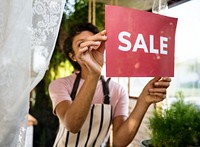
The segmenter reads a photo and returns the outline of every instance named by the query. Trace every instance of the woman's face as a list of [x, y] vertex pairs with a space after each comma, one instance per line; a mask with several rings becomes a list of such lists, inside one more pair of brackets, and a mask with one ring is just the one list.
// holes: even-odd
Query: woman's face
[[72, 47], [76, 56], [77, 53], [81, 43], [84, 42], [85, 39], [90, 36], [94, 35], [92, 32], [88, 31], [82, 31], [81, 33], [75, 36], [72, 43]]

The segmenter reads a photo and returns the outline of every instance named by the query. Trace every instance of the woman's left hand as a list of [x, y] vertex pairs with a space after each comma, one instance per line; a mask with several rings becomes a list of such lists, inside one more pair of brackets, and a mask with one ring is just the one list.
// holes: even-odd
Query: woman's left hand
[[169, 87], [171, 80], [171, 78], [169, 77], [156, 77], [154, 78], [148, 82], [146, 86], [144, 88], [140, 96], [139, 95], [139, 99], [144, 99], [146, 103], [150, 105], [150, 104], [159, 102], [166, 98], [167, 90], [168, 86]]

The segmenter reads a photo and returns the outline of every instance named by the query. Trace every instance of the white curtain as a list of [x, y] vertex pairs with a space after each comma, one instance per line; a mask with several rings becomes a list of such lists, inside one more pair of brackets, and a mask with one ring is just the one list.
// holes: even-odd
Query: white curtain
[[9, 147], [24, 146], [27, 121], [27, 116], [29, 108], [29, 93], [38, 83], [42, 79], [47, 68], [54, 49], [64, 8], [64, 0], [0, 0], [0, 147]]

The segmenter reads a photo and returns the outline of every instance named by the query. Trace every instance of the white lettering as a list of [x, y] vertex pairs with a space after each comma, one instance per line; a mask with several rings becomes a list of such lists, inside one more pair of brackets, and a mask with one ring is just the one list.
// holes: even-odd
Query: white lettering
[[161, 36], [160, 39], [160, 54], [164, 54], [167, 55], [168, 53], [169, 52], [163, 49], [166, 48], [169, 46], [167, 45], [169, 44], [163, 43], [168, 41], [168, 38], [164, 37]]
[[[144, 35], [139, 33], [135, 41], [134, 46], [132, 51], [137, 53], [138, 49], [143, 49], [145, 53], [151, 53], [158, 54], [158, 53], [166, 55], [168, 54], [168, 51], [166, 49], [168, 46], [167, 41], [168, 43], [168, 38], [166, 37], [160, 36], [160, 48], [161, 49], [156, 49], [154, 45], [155, 45], [155, 40], [154, 35], [149, 35], [149, 50], [148, 50], [145, 40], [143, 36]], [[120, 42], [124, 44], [123, 46], [121, 45], [118, 46], [118, 49], [122, 51], [130, 51], [132, 46], [132, 44], [129, 39], [128, 41], [128, 39], [132, 36], [131, 35], [129, 32], [123, 31], [119, 33], [118, 38]], [[159, 51], [160, 50], [160, 53]]]
[[152, 35], [150, 35], [150, 53], [153, 53], [158, 54], [159, 53], [158, 49], [154, 49], [154, 36]]
[[[144, 49], [144, 52], [147, 53], [148, 53], [148, 51], [144, 38], [142, 34], [138, 34], [137, 38], [136, 39], [135, 44], [132, 51], [135, 52], [139, 49]], [[140, 43], [141, 41], [141, 45]]]
[[119, 41], [125, 44], [127, 46], [123, 46], [119, 45], [118, 48], [119, 50], [124, 51], [129, 51], [131, 48], [131, 42], [123, 37], [126, 36], [130, 38], [131, 34], [128, 32], [122, 31], [124, 32], [120, 32], [118, 36]]

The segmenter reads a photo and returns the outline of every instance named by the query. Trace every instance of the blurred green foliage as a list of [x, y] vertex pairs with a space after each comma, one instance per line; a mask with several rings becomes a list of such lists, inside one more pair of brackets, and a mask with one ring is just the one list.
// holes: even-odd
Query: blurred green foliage
[[184, 100], [184, 96], [182, 92], [178, 92], [180, 93], [177, 93], [177, 100], [174, 102], [172, 104], [169, 108], [162, 111], [162, 113], [157, 113], [159, 112], [155, 110], [152, 117], [149, 119], [150, 123], [149, 127], [152, 132], [151, 136], [151, 140], [154, 147], [183, 147], [196, 146], [200, 145], [200, 108], [196, 105], [192, 103], [186, 102]]

